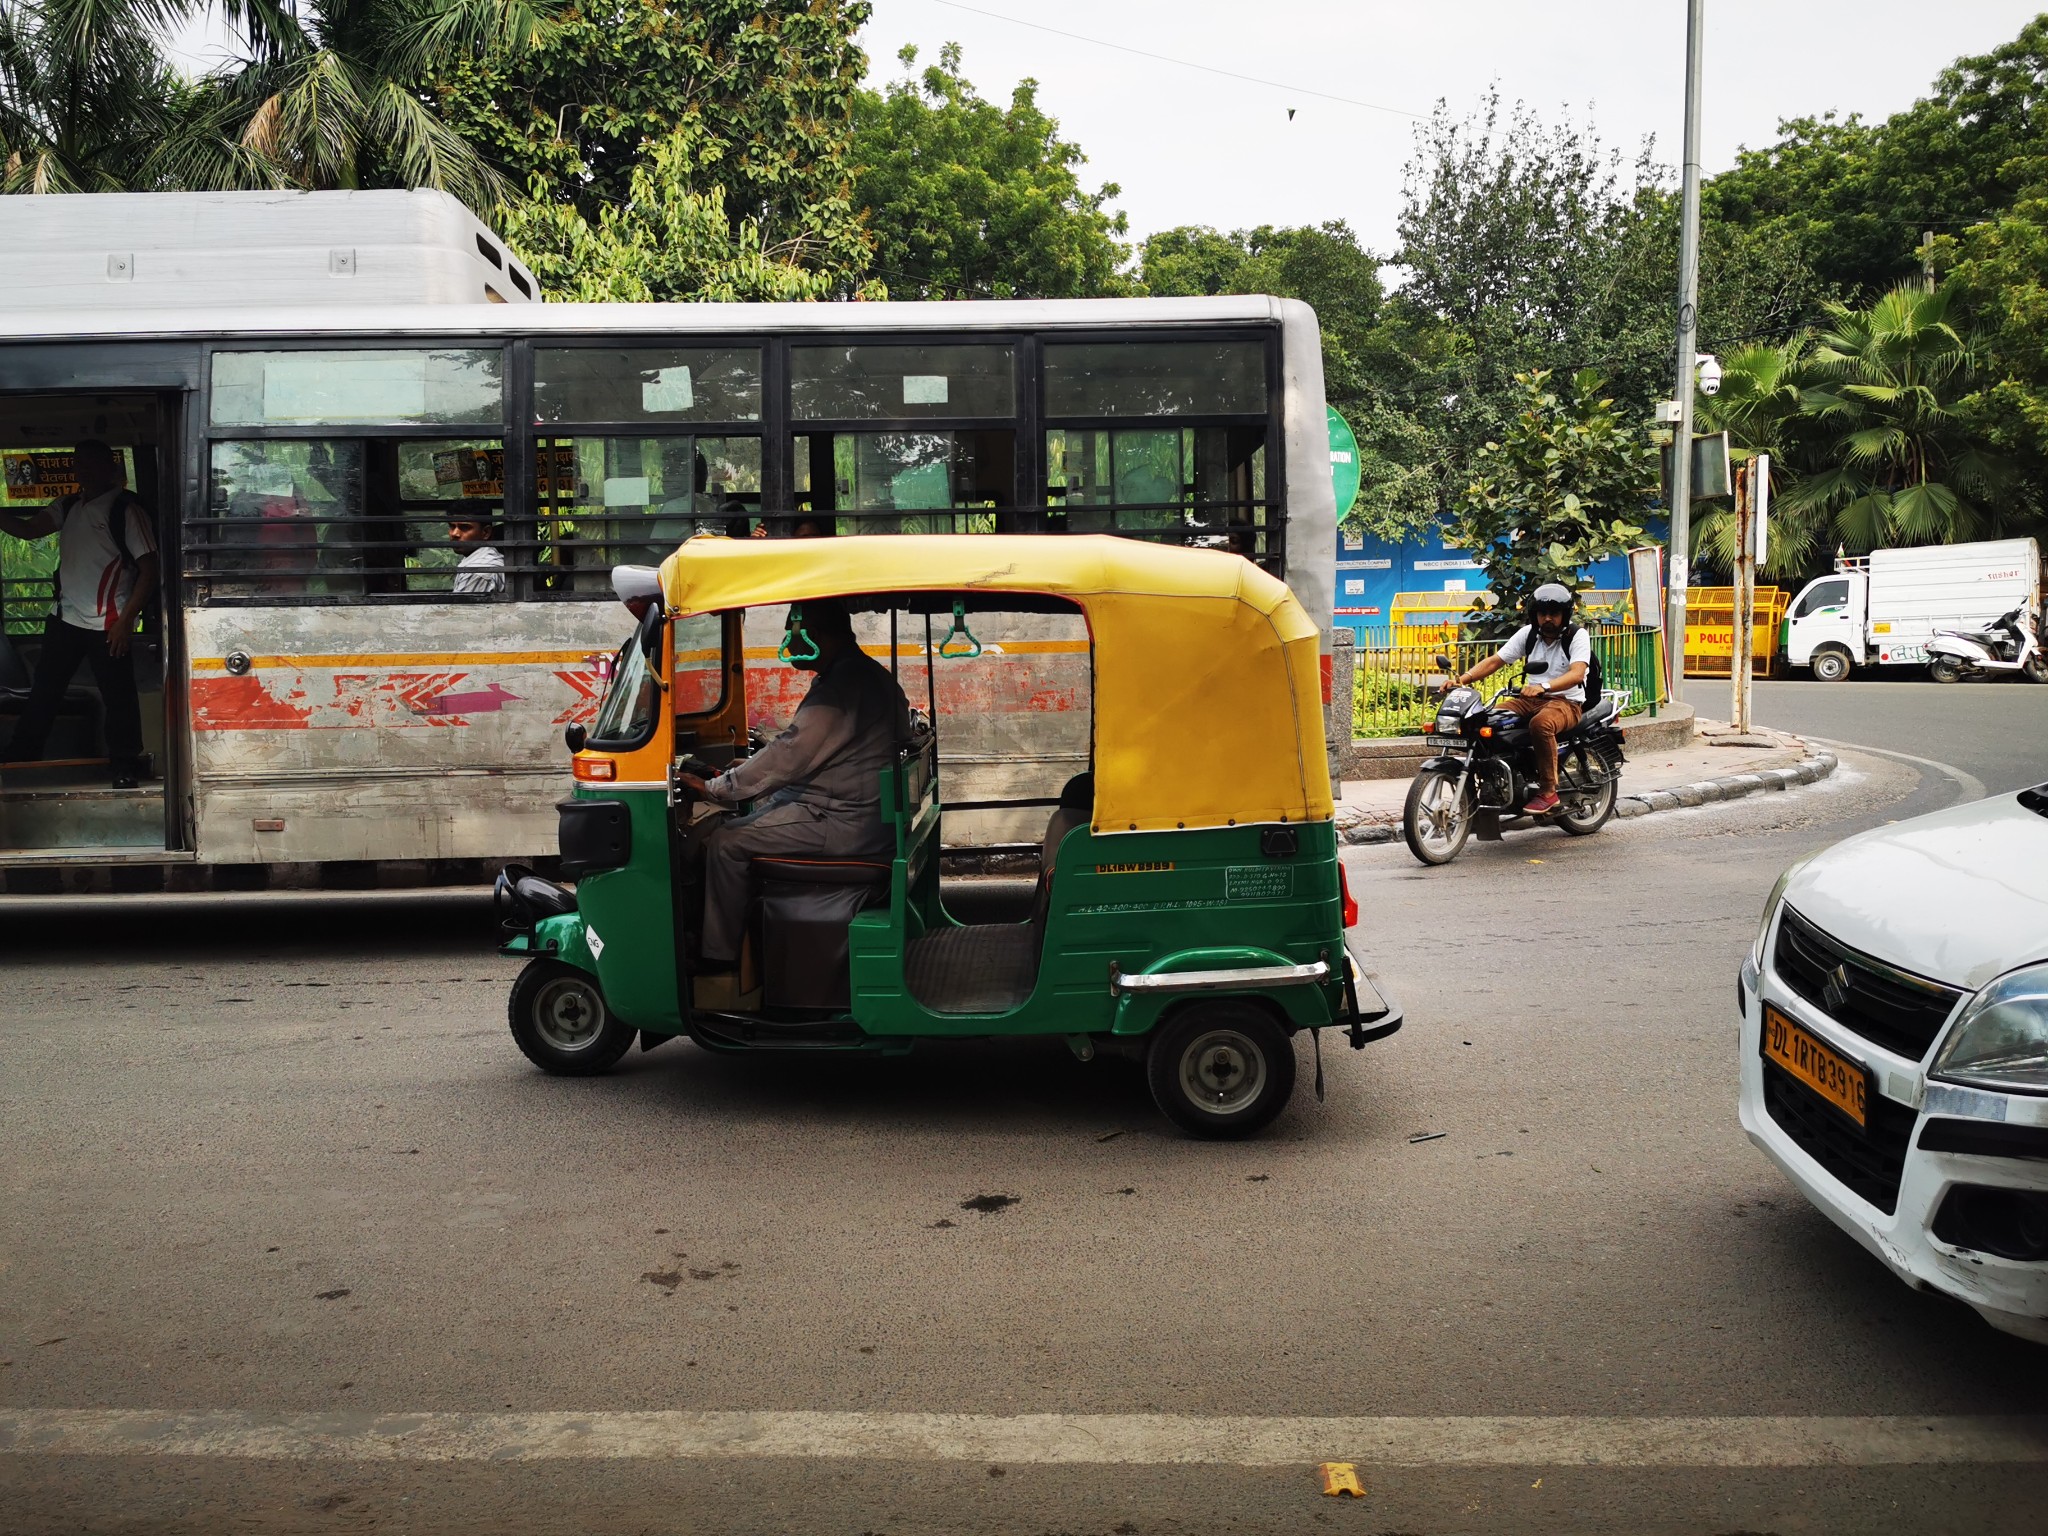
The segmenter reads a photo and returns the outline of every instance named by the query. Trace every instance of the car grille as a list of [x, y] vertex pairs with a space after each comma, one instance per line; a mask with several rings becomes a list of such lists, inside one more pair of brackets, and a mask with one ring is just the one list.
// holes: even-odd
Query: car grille
[[1786, 906], [1783, 910], [1773, 957], [1774, 971], [1791, 990], [1842, 1026], [1898, 1056], [1917, 1061], [1923, 1058], [1962, 994], [1960, 990], [1906, 974], [1845, 946]]
[[1763, 1065], [1763, 1097], [1766, 1113], [1803, 1150], [1846, 1187], [1887, 1214], [1895, 1212], [1906, 1154], [1916, 1117], [1914, 1110], [1873, 1092], [1866, 1100], [1867, 1126], [1860, 1128], [1773, 1062], [1766, 1060]]

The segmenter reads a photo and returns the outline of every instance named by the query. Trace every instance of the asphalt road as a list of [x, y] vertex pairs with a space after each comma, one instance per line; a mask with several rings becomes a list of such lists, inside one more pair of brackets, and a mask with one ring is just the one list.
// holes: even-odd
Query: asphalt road
[[[1372, 946], [1410, 1015], [1402, 1033], [1361, 1053], [1326, 1046], [1327, 1102], [1308, 1087], [1266, 1138], [1237, 1146], [1182, 1141], [1154, 1112], [1135, 1069], [1047, 1044], [946, 1046], [894, 1060], [714, 1058], [674, 1043], [589, 1082], [544, 1078], [517, 1056], [502, 1023], [510, 976], [475, 905], [341, 901], [0, 909], [0, 1524], [10, 1531], [1056, 1532], [2037, 1532], [2048, 1466], [1800, 1453], [1824, 1417], [1957, 1416], [2042, 1413], [2045, 1354], [1896, 1282], [1795, 1194], [1735, 1124], [1733, 974], [1779, 868], [1850, 831], [1949, 803], [1953, 782], [1894, 760], [1851, 753], [1836, 778], [1810, 789], [1614, 824], [1591, 840], [1526, 833], [1424, 871], [1396, 844], [1348, 856]], [[659, 1420], [699, 1450], [534, 1459], [536, 1414], [755, 1410], [789, 1449], [756, 1455], [729, 1421]], [[481, 1449], [441, 1463], [360, 1459], [376, 1417], [449, 1413]], [[7, 1446], [20, 1425], [76, 1409], [154, 1410], [71, 1455]], [[1228, 1415], [1292, 1448], [1269, 1463], [1197, 1448], [1203, 1425]], [[1367, 1418], [1440, 1446], [1407, 1460], [1301, 1419]], [[1897, 724], [1877, 744], [1950, 759], [1980, 723]], [[1675, 1424], [1730, 1465], [1671, 1464], [1614, 1448]], [[281, 1414], [335, 1437], [321, 1458], [253, 1454]], [[1785, 1446], [1750, 1454], [1728, 1449], [1726, 1417], [1783, 1416]], [[1500, 1415], [1544, 1420], [1564, 1439], [1524, 1458], [1499, 1453]], [[1357, 1461], [1366, 1498], [1324, 1498], [1315, 1463]], [[2047, 732], [1970, 758], [1988, 784]], [[126, 1452], [119, 1436], [176, 1433], [185, 1453]], [[916, 1434], [916, 1452], [852, 1455], [863, 1437]], [[1947, 689], [1928, 708], [1976, 711], [1978, 690]], [[603, 1419], [620, 1446], [656, 1421]]]
[[[2017, 680], [1939, 685], [1926, 681], [1881, 681], [1876, 675], [1860, 674], [1845, 682], [1827, 685], [1802, 678], [1752, 683], [1752, 712], [1755, 722], [1807, 735], [1941, 760], [1977, 778], [1989, 793], [2007, 793], [2048, 780], [2048, 687]], [[1732, 687], [1726, 680], [1690, 679], [1682, 694], [1704, 718], [1728, 719], [1732, 711]]]

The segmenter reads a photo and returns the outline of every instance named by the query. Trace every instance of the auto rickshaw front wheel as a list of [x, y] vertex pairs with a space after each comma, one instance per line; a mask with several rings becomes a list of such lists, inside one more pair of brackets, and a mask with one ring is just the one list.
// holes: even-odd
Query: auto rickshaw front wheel
[[1295, 1085], [1295, 1060], [1289, 1036], [1263, 1009], [1241, 1000], [1219, 999], [1185, 1007], [1155, 1031], [1147, 1057], [1147, 1078], [1156, 1103], [1167, 1117], [1192, 1136], [1214, 1139], [1244, 1137], [1264, 1128], [1286, 1107]]
[[511, 1033], [522, 1052], [540, 1068], [555, 1075], [592, 1075], [608, 1071], [629, 1049], [637, 1032], [611, 1014], [595, 977], [554, 958], [531, 960], [515, 982], [507, 1008]]

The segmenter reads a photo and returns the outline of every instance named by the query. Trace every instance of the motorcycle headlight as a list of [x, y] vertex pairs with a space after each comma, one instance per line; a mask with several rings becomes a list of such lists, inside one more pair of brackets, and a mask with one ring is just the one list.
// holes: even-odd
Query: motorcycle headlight
[[1454, 713], [1444, 712], [1437, 715], [1435, 727], [1437, 734], [1457, 736], [1462, 731], [1462, 717]]
[[2036, 964], [2008, 973], [1985, 986], [1966, 1005], [1930, 1070], [1930, 1076], [1946, 1081], [2007, 1092], [2048, 1093], [2048, 964]]
[[1774, 915], [1791, 880], [1811, 860], [1801, 860], [1788, 867], [1778, 878], [1768, 897], [1763, 909], [1761, 921], [1749, 954], [1752, 968], [1760, 972], [1763, 962], [1764, 943]]

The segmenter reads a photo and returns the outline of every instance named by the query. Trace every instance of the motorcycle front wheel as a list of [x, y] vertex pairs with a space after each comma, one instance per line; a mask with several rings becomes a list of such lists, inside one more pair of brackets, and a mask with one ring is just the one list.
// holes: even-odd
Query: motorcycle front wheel
[[1421, 862], [1434, 866], [1447, 864], [1457, 856], [1470, 835], [1474, 808], [1474, 794], [1468, 779], [1461, 790], [1457, 779], [1437, 773], [1418, 774], [1406, 797], [1403, 818], [1403, 837], [1411, 853]]

